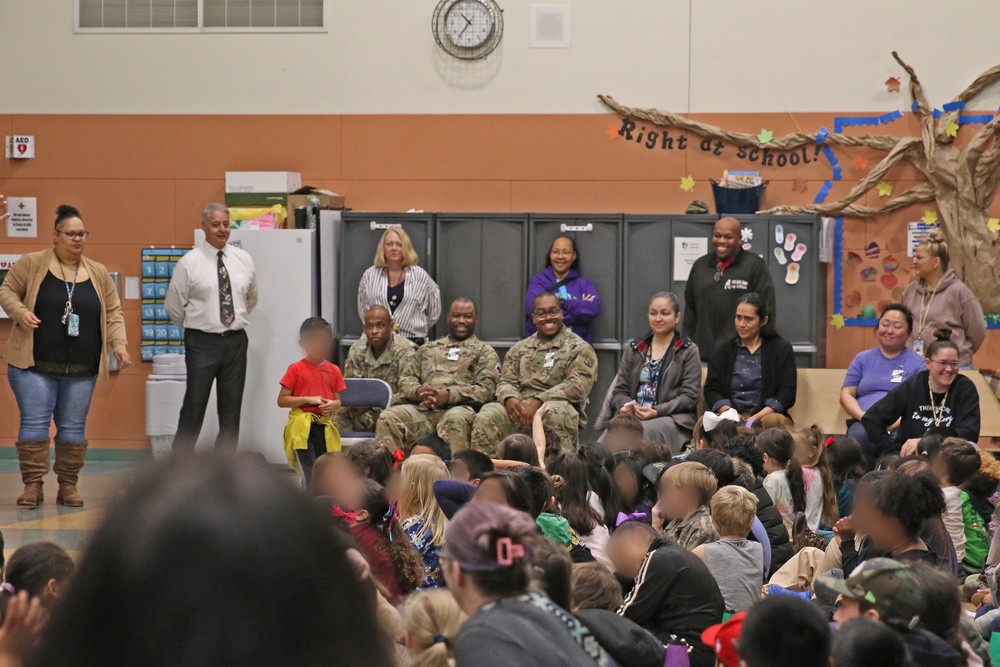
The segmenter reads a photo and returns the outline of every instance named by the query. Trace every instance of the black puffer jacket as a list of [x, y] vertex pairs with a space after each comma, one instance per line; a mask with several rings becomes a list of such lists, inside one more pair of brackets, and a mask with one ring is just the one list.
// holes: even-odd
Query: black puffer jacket
[[769, 494], [758, 480], [755, 488], [751, 490], [758, 500], [757, 516], [766, 530], [771, 546], [771, 560], [769, 574], [772, 575], [790, 559], [793, 554], [793, 546], [789, 537], [788, 531], [784, 524], [781, 514], [775, 506]]

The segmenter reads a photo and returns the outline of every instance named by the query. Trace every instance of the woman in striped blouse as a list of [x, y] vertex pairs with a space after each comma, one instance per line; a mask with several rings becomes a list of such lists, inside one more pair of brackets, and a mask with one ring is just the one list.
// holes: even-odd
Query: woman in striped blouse
[[439, 318], [441, 311], [440, 291], [438, 286], [425, 270], [418, 266], [419, 258], [408, 235], [400, 225], [387, 228], [379, 241], [374, 260], [374, 265], [366, 270], [361, 279], [358, 292], [358, 303], [359, 317], [363, 318], [368, 309], [376, 304], [389, 309], [399, 334], [420, 345], [425, 342], [429, 331]]

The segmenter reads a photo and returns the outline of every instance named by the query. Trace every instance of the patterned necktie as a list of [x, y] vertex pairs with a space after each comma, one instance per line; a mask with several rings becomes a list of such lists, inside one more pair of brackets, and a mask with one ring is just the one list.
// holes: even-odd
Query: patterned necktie
[[220, 315], [222, 323], [227, 327], [231, 326], [235, 318], [231, 286], [228, 271], [223, 261], [224, 252], [220, 250], [217, 254], [218, 258], [217, 266], [220, 297]]

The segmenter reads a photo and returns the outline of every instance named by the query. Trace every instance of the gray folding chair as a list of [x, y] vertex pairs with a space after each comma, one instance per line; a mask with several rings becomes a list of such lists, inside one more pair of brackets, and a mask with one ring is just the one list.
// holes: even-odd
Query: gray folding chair
[[[387, 409], [392, 403], [392, 389], [384, 380], [365, 378], [345, 378], [346, 387], [340, 394], [342, 408], [374, 408]], [[342, 447], [349, 447], [362, 440], [374, 438], [375, 432], [341, 432], [340, 435]]]

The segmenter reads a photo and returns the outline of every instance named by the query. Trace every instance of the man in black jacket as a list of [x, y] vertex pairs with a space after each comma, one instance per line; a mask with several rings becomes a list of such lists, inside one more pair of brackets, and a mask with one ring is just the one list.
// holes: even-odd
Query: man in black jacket
[[766, 264], [758, 255], [742, 250], [742, 225], [734, 217], [723, 217], [715, 223], [712, 239], [714, 251], [696, 260], [692, 267], [685, 289], [685, 309], [683, 323], [685, 334], [698, 345], [702, 360], [707, 361], [718, 343], [735, 335], [734, 316], [738, 299], [746, 293], [757, 292], [768, 305], [770, 313], [774, 312], [775, 300], [773, 283]]

